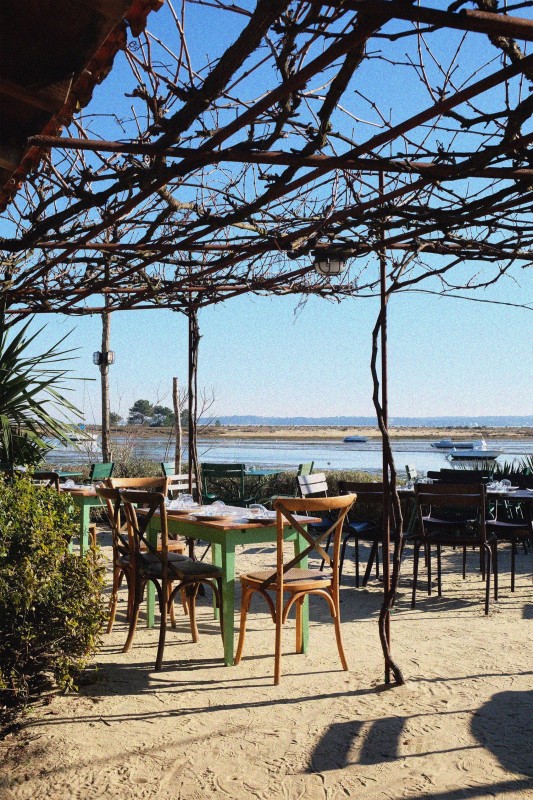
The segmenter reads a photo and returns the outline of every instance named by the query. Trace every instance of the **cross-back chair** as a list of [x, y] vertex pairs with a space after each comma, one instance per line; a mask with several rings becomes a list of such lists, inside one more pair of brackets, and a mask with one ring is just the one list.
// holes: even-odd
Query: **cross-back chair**
[[[414, 549], [413, 586], [411, 607], [415, 607], [420, 546], [424, 546], [427, 554], [428, 596], [431, 594], [431, 555], [432, 547], [436, 547], [437, 555], [437, 585], [438, 595], [442, 597], [442, 575], [441, 550], [443, 546], [463, 547], [463, 555], [470, 546], [480, 551], [480, 563], [482, 576], [485, 580], [485, 615], [489, 612], [491, 565], [494, 573], [494, 599], [498, 598], [497, 542], [495, 534], [487, 534], [486, 517], [486, 494], [484, 484], [438, 484], [415, 484], [415, 494], [419, 524], [418, 532], [412, 538]], [[463, 556], [463, 577], [465, 577], [464, 554]]]
[[[216, 604], [220, 611], [221, 632], [222, 628], [221, 588], [222, 570], [214, 565], [193, 561], [187, 557], [179, 557], [169, 551], [168, 528], [164, 493], [121, 489], [119, 494], [124, 506], [128, 532], [130, 564], [134, 577], [134, 595], [127, 640], [122, 651], [128, 652], [134, 637], [141, 603], [146, 585], [149, 581], [154, 584], [158, 598], [160, 617], [159, 638], [155, 669], [160, 670], [162, 665], [168, 617], [177, 592], [186, 591], [192, 638], [194, 642], [198, 642], [198, 631], [196, 621], [196, 598], [200, 585], [209, 585], [213, 591]], [[148, 529], [156, 514], [161, 532], [160, 546], [154, 547], [147, 536]], [[142, 513], [137, 511], [137, 506], [143, 506]]]
[[[160, 477], [122, 478], [111, 478], [105, 481], [107, 487], [97, 487], [96, 492], [105, 505], [112, 534], [113, 562], [112, 588], [107, 633], [111, 633], [115, 619], [118, 600], [118, 593], [125, 578], [128, 589], [128, 620], [130, 616], [133, 599], [133, 580], [127, 557], [128, 542], [126, 532], [126, 524], [124, 516], [120, 514], [120, 497], [117, 490], [125, 488], [159, 492], [166, 494], [167, 488], [167, 479]], [[171, 540], [168, 544], [169, 551], [177, 555], [182, 556], [185, 550], [184, 544], [178, 540]], [[171, 612], [173, 616], [174, 611], [172, 606]], [[160, 547], [160, 538], [157, 545]]]
[[[321, 498], [281, 498], [275, 501], [277, 533], [276, 554], [276, 569], [247, 573], [240, 576], [242, 591], [240, 631], [235, 663], [239, 663], [242, 657], [246, 630], [246, 622], [252, 596], [257, 593], [265, 599], [276, 627], [275, 650], [274, 683], [279, 684], [281, 673], [281, 648], [282, 626], [287, 620], [290, 609], [296, 605], [296, 652], [303, 652], [303, 631], [302, 620], [304, 599], [310, 594], [322, 597], [327, 601], [334, 623], [337, 646], [343, 670], [347, 670], [348, 666], [342, 643], [340, 623], [339, 574], [340, 542], [344, 520], [355, 499], [355, 494], [341, 497]], [[314, 534], [295, 519], [295, 515], [306, 515], [326, 512], [334, 509], [336, 516], [331, 528]], [[308, 543], [301, 553], [285, 561], [284, 550], [285, 534], [287, 524], [298, 532]], [[318, 552], [327, 566], [327, 572], [298, 566], [313, 551]], [[331, 532], [333, 536], [333, 553], [332, 557], [324, 550], [323, 542]]]

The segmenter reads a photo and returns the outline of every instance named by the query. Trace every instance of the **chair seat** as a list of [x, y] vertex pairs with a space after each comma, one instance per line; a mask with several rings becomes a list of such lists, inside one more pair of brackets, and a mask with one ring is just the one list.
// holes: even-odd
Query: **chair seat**
[[318, 533], [322, 531], [326, 531], [330, 528], [335, 524], [335, 519], [328, 517], [323, 517], [321, 522], [310, 524], [307, 526], [309, 531], [316, 533]]
[[432, 525], [444, 527], [455, 527], [462, 526], [475, 523], [475, 520], [472, 518], [467, 518], [445, 519], [437, 517], [431, 516], [424, 516], [423, 520], [425, 525]]
[[[314, 569], [292, 568], [285, 573], [283, 581], [284, 589], [291, 591], [306, 590], [316, 588], [323, 588], [331, 585], [331, 576], [327, 574]], [[240, 575], [241, 582], [245, 582], [253, 586], [259, 587], [266, 580], [274, 574], [272, 570], [256, 571]], [[274, 590], [278, 583], [274, 581], [268, 585], [268, 589]]]
[[[168, 540], [168, 552], [173, 553], [180, 553], [180, 554], [185, 552], [185, 545], [181, 542], [174, 540]], [[161, 536], [158, 536], [157, 545], [157, 549], [161, 551]], [[141, 551], [145, 552], [148, 548], [144, 545], [141, 546]]]
[[[176, 554], [169, 554], [169, 558], [174, 568], [168, 572], [172, 580], [198, 579], [214, 579], [222, 576], [222, 570], [218, 567], [214, 565], [198, 561], [194, 561], [187, 557]], [[162, 576], [162, 565], [160, 561], [141, 565], [141, 570], [145, 576], [158, 578]], [[158, 558], [155, 556], [148, 556], [148, 558]]]
[[527, 520], [523, 520], [511, 522], [507, 521], [490, 520], [486, 523], [488, 531], [489, 529], [497, 536], [503, 536], [507, 535], [511, 536], [520, 535], [526, 538], [533, 534], [533, 530], [530, 524]]

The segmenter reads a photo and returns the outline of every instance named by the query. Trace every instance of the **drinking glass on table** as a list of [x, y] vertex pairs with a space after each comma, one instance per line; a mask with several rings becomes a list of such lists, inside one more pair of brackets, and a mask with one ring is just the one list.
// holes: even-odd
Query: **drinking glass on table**
[[259, 504], [251, 504], [248, 508], [249, 513], [251, 517], [255, 517], [262, 518], [268, 516], [268, 511], [263, 505]]

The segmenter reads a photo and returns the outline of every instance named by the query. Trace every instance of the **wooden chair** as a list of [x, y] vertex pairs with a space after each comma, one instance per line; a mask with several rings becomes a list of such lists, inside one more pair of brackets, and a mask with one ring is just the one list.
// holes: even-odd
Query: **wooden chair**
[[[257, 498], [245, 496], [245, 463], [239, 463], [226, 464], [222, 463], [202, 463], [201, 468], [202, 490], [202, 502], [206, 503], [222, 500], [230, 505], [246, 507]], [[222, 490], [218, 482], [222, 480], [229, 482], [231, 487], [229, 493], [222, 496]]]
[[418, 472], [414, 464], [409, 464], [405, 466], [406, 474], [407, 479], [409, 483], [414, 483], [418, 476]]
[[[379, 579], [379, 547], [383, 538], [383, 528], [381, 524], [383, 509], [383, 482], [365, 482], [339, 481], [339, 490], [341, 494], [357, 494], [358, 499], [356, 511], [360, 511], [363, 517], [369, 515], [370, 519], [356, 520], [352, 519], [346, 520], [342, 544], [340, 566], [340, 572], [341, 578], [344, 563], [347, 545], [350, 540], [354, 539], [355, 581], [356, 587], [359, 587], [360, 574], [359, 569], [359, 544], [361, 540], [371, 543], [371, 547], [362, 585], [366, 586], [371, 574], [373, 564], [376, 564], [376, 575]], [[397, 528], [392, 518], [392, 507], [391, 510], [391, 542], [398, 543], [399, 539]]]
[[[340, 623], [339, 567], [340, 540], [346, 515], [356, 498], [354, 494], [341, 497], [323, 498], [283, 498], [275, 501], [277, 529], [276, 569], [247, 573], [240, 576], [242, 592], [240, 630], [235, 665], [241, 661], [244, 644], [247, 616], [253, 594], [257, 593], [265, 598], [276, 627], [274, 683], [279, 684], [281, 673], [281, 645], [282, 627], [292, 606], [296, 604], [296, 652], [303, 652], [302, 608], [305, 597], [310, 594], [322, 597], [327, 601], [334, 623], [337, 646], [343, 670], [347, 670], [348, 666], [342, 643]], [[332, 511], [337, 511], [337, 517], [333, 524], [333, 558], [323, 550], [322, 542], [330, 533], [329, 528], [315, 537], [293, 518], [295, 514], [313, 514]], [[284, 531], [286, 522], [304, 537], [310, 545], [285, 563], [283, 548], [285, 540]], [[298, 567], [299, 563], [313, 551], [317, 551], [328, 565], [328, 572]], [[274, 593], [274, 601], [269, 593]], [[285, 603], [285, 593], [289, 597]]]
[[[494, 572], [494, 598], [498, 599], [497, 542], [495, 534], [487, 535], [486, 518], [486, 496], [484, 484], [415, 484], [415, 493], [419, 522], [419, 530], [412, 538], [414, 549], [413, 586], [411, 608], [415, 607], [420, 546], [424, 546], [428, 555], [427, 561], [428, 577], [428, 595], [431, 595], [431, 548], [435, 545], [437, 552], [437, 575], [438, 595], [442, 597], [442, 583], [441, 550], [443, 546], [463, 547], [463, 552], [470, 546], [480, 551], [480, 562], [482, 575], [485, 580], [485, 615], [489, 610], [491, 565]], [[463, 578], [465, 573], [463, 565]]]
[[[160, 477], [145, 477], [141, 478], [110, 478], [105, 481], [106, 487], [100, 487], [96, 489], [97, 494], [106, 506], [108, 519], [112, 531], [113, 564], [112, 587], [107, 633], [111, 633], [115, 618], [119, 591], [124, 578], [128, 587], [128, 617], [129, 619], [133, 601], [133, 580], [129, 568], [129, 561], [123, 560], [127, 553], [127, 538], [125, 534], [125, 520], [121, 518], [118, 490], [127, 488], [166, 493], [167, 489], [167, 479]], [[178, 540], [173, 540], [168, 543], [168, 550], [182, 557], [185, 551], [185, 544]], [[160, 539], [157, 546], [160, 547]]]
[[91, 464], [90, 472], [89, 477], [89, 482], [103, 481], [111, 477], [114, 469], [114, 462], [106, 462], [102, 463], [95, 463]]
[[191, 488], [190, 486], [188, 474], [169, 474], [166, 475], [167, 481], [167, 494], [170, 499], [174, 499], [181, 494], [190, 494], [197, 499], [198, 492], [197, 491], [197, 485], [196, 480], [193, 479]]
[[[164, 493], [158, 493], [123, 489], [118, 491], [124, 506], [128, 531], [130, 568], [134, 577], [134, 596], [128, 636], [122, 652], [127, 652], [133, 640], [137, 624], [140, 606], [147, 582], [151, 581], [155, 587], [159, 603], [160, 619], [159, 639], [155, 669], [161, 670], [167, 626], [167, 618], [177, 593], [183, 590], [187, 595], [192, 638], [194, 642], [198, 642], [198, 631], [196, 623], [196, 598], [200, 585], [208, 585], [212, 588], [220, 614], [221, 632], [223, 611], [221, 607], [221, 593], [222, 570], [214, 565], [193, 561], [186, 557], [179, 558], [168, 550], [168, 529]], [[160, 547], [156, 548], [150, 544], [146, 534], [149, 524], [157, 512], [161, 531]], [[143, 515], [137, 514], [136, 506], [143, 506]]]
[[[325, 473], [315, 473], [313, 474], [297, 476], [297, 490], [301, 498], [326, 498], [328, 495], [328, 486]], [[335, 516], [324, 510], [321, 512], [322, 522], [313, 524], [307, 529], [316, 535], [325, 530], [331, 531], [327, 538], [325, 548], [327, 552], [330, 545], [333, 530], [332, 526], [335, 521]], [[323, 569], [325, 563], [323, 559], [320, 569]]]
[[[297, 480], [295, 481], [295, 491], [293, 495], [281, 495], [279, 494], [260, 499], [259, 502], [268, 507], [272, 507], [272, 503], [277, 499], [281, 497], [293, 497], [300, 496]], [[314, 465], [314, 461], [310, 462], [299, 464], [296, 477], [296, 480], [301, 476], [307, 476], [312, 474]]]

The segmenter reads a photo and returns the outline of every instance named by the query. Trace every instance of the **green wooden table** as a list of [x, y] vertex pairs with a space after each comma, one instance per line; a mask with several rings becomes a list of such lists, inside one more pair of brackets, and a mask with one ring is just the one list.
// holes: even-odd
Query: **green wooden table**
[[61, 485], [61, 491], [70, 494], [74, 504], [80, 510], [80, 518], [79, 537], [80, 555], [84, 555], [88, 550], [88, 538], [90, 519], [90, 509], [96, 507], [101, 508], [102, 504], [96, 493], [95, 487], [91, 485], [82, 487], [66, 488]]
[[[235, 627], [234, 623], [235, 603], [235, 552], [237, 545], [276, 543], [276, 523], [274, 518], [271, 525], [256, 523], [239, 522], [237, 517], [235, 523], [198, 521], [193, 518], [174, 514], [169, 510], [167, 515], [169, 532], [186, 537], [212, 542], [212, 562], [222, 568], [222, 586], [224, 653], [224, 663], [229, 666], [234, 664], [234, 641]], [[286, 540], [294, 542], [295, 555], [301, 553], [308, 544], [302, 535], [286, 525]], [[154, 625], [155, 589], [150, 581], [147, 587], [147, 623], [150, 628]], [[307, 652], [308, 638], [308, 598], [303, 604], [303, 652]], [[155, 545], [157, 541], [158, 517], [154, 515], [148, 533], [151, 543]], [[303, 525], [319, 521], [309, 517], [296, 517]], [[307, 557], [300, 562], [301, 567], [307, 567]]]

